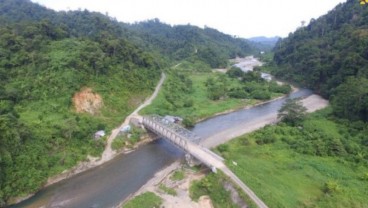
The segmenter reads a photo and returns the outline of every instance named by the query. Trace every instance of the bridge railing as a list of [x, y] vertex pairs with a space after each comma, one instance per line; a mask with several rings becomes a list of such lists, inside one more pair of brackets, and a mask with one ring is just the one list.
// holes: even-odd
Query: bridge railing
[[175, 123], [171, 122], [164, 118], [160, 116], [156, 115], [151, 115], [149, 116], [145, 116], [145, 118], [151, 119], [154, 121], [159, 123], [159, 124], [164, 126], [170, 129], [176, 133], [177, 134], [193, 142], [198, 144], [200, 142], [201, 138], [185, 128]]
[[143, 123], [146, 128], [152, 131], [158, 135], [162, 136], [169, 140], [176, 145], [185, 151], [188, 151], [188, 146], [187, 144], [192, 141], [187, 139], [182, 135], [181, 135], [175, 131], [171, 128], [169, 128], [161, 123], [159, 119], [157, 117], [145, 116], [147, 117], [143, 117]]

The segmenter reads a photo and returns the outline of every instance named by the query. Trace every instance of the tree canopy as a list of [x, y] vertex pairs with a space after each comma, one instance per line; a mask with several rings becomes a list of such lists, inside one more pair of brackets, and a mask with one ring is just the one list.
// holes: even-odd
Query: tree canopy
[[[39, 189], [46, 182], [47, 178], [75, 165], [78, 161], [85, 160], [88, 155], [99, 156], [104, 148], [104, 140], [91, 140], [93, 133], [102, 129], [108, 131], [115, 127], [121, 119], [134, 109], [144, 97], [151, 93], [160, 76], [161, 70], [172, 63], [184, 59], [197, 65], [216, 67], [227, 65], [228, 58], [247, 54], [252, 50], [247, 41], [235, 38], [210, 28], [203, 29], [189, 25], [177, 26], [170, 26], [155, 20], [148, 21], [130, 25], [119, 22], [112, 18], [102, 14], [85, 10], [56, 12], [27, 0], [0, 0], [0, 180], [0, 207], [8, 203], [10, 198], [29, 194]], [[75, 111], [71, 97], [85, 88], [89, 88], [92, 92], [100, 95], [104, 104], [98, 113], [91, 115]], [[176, 74], [166, 83], [172, 85], [171, 91], [183, 91], [190, 94], [192, 86], [191, 80], [180, 74]], [[189, 106], [193, 104], [185, 96], [177, 99], [167, 91], [166, 95], [171, 106], [182, 105]]]
[[280, 120], [282, 121], [290, 124], [294, 126], [301, 123], [304, 119], [306, 115], [306, 110], [307, 110], [302, 104], [300, 100], [296, 99], [287, 99], [281, 108], [279, 109], [278, 114], [278, 118], [282, 119]]
[[331, 98], [334, 109], [335, 115], [353, 120], [362, 119], [360, 120], [367, 121], [366, 111], [367, 107], [366, 102], [366, 91], [362, 88], [366, 87], [368, 75], [368, 34], [367, 25], [368, 11], [366, 7], [361, 5], [353, 0], [349, 0], [345, 3], [339, 4], [327, 14], [317, 19], [312, 19], [307, 26], [301, 27], [287, 37], [278, 42], [275, 47], [274, 62], [279, 66], [274, 69], [274, 74], [279, 77], [290, 80], [313, 89], [322, 95], [327, 98]]

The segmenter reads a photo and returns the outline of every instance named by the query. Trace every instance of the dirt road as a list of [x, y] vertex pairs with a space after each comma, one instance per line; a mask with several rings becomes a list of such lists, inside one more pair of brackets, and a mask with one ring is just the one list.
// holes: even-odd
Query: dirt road
[[131, 118], [136, 118], [140, 119], [140, 115], [138, 113], [140, 110], [147, 106], [151, 104], [152, 102], [157, 96], [163, 84], [166, 77], [165, 73], [161, 73], [161, 78], [159, 82], [156, 86], [154, 93], [137, 108], [128, 116], [126, 118], [122, 124], [117, 128], [113, 130], [107, 141], [106, 147], [105, 150], [102, 155], [101, 160], [99, 160], [99, 163], [103, 163], [113, 158], [116, 152], [112, 150], [111, 145], [113, 141], [119, 133], [120, 129], [125, 126], [129, 124]]

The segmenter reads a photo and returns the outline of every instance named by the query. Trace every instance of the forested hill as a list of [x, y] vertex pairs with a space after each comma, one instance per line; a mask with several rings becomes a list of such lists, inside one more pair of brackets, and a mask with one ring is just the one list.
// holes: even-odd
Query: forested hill
[[121, 122], [122, 118], [135, 108], [144, 97], [150, 94], [159, 78], [162, 64], [160, 57], [144, 51], [120, 35], [123, 31], [117, 23], [100, 14], [83, 11], [64, 13], [58, 13], [24, 0], [0, 0], [0, 146], [0, 208], [8, 203], [11, 197], [26, 195], [39, 189], [46, 182], [47, 178], [75, 165], [78, 161], [85, 160], [87, 155], [99, 156], [104, 148], [104, 140], [94, 140], [93, 135], [98, 130], [110, 130]]
[[219, 32], [218, 30], [207, 27], [203, 29], [195, 26], [187, 25], [183, 25], [171, 26], [161, 22], [157, 19], [149, 20], [133, 24], [128, 24], [116, 21], [115, 19], [96, 12], [82, 11], [57, 12], [50, 10], [26, 0], [0, 0], [0, 23], [2, 18], [5, 22], [36, 21], [41, 21], [46, 19], [53, 24], [58, 25], [68, 32], [72, 37], [83, 37], [96, 38], [101, 37], [101, 33], [107, 29], [110, 33], [126, 39], [143, 49], [153, 51], [162, 55], [171, 60], [176, 61], [186, 59], [193, 61], [201, 61], [213, 67], [221, 67], [226, 66], [228, 58], [248, 55], [255, 51], [255, 46], [250, 44], [246, 39], [238, 38]]
[[360, 119], [368, 121], [368, 30], [368, 7], [365, 5], [360, 5], [358, 1], [354, 0], [349, 0], [345, 3], [337, 5], [334, 9], [317, 19], [312, 19], [308, 26], [300, 28], [286, 38], [277, 43], [275, 49], [274, 62], [281, 67], [275, 72], [277, 76], [287, 79], [291, 79], [298, 83], [312, 88], [326, 97], [330, 97], [333, 104], [336, 115], [355, 120]]
[[267, 52], [271, 51], [280, 38], [280, 37], [277, 36], [273, 37], [268, 37], [261, 36], [257, 37], [254, 37], [246, 39], [251, 42], [252, 45], [254, 45], [254, 47], [262, 51]]
[[171, 26], [161, 22], [157, 19], [154, 19], [134, 24], [126, 24], [122, 26], [134, 32], [135, 35], [141, 38], [147, 47], [152, 47], [159, 50], [163, 54], [174, 60], [192, 59], [198, 59], [210, 64], [211, 67], [221, 67], [226, 66], [228, 58], [234, 58], [237, 56], [244, 56], [253, 52], [254, 48], [250, 45], [248, 41], [244, 39], [238, 38], [219, 32], [218, 30], [206, 27], [203, 29], [195, 26], [187, 25], [183, 25]]
[[63, 171], [86, 159], [87, 155], [99, 156], [104, 148], [105, 143], [104, 139], [94, 140], [93, 135], [98, 130], [110, 131], [130, 112], [151, 93], [160, 76], [161, 70], [172, 62], [184, 59], [188, 61], [199, 62], [215, 67], [226, 65], [227, 58], [246, 54], [250, 49], [246, 42], [221, 33], [213, 29], [202, 29], [191, 26], [177, 26], [173, 27], [154, 21], [130, 25], [119, 22], [112, 18], [96, 12], [82, 11], [56, 12], [26, 0], [0, 0], [0, 207], [9, 203], [12, 197], [23, 196], [36, 191], [45, 184], [47, 178]]

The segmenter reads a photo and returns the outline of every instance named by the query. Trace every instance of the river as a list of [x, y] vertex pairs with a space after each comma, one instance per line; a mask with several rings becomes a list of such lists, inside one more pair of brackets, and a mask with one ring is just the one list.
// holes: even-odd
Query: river
[[[150, 179], [161, 169], [171, 164], [175, 161], [183, 158], [184, 153], [170, 143], [163, 139], [160, 139], [143, 146], [130, 153], [125, 155], [120, 155], [108, 162], [104, 164], [47, 187], [38, 192], [31, 198], [11, 207], [17, 208], [20, 207], [35, 208], [42, 207], [66, 207], [70, 208], [89, 207], [100, 208], [113, 207], [134, 193]], [[256, 118], [275, 114], [282, 105], [286, 98], [284, 98], [248, 109], [243, 109], [227, 114], [214, 117], [203, 121], [198, 124], [191, 130], [206, 141], [206, 138], [226, 133], [226, 131], [238, 128], [242, 128], [255, 122]], [[237, 66], [244, 71], [248, 71], [261, 63], [253, 57], [245, 57]], [[288, 95], [292, 98], [308, 96], [312, 94], [311, 90], [303, 89]]]
[[[151, 178], [153, 177], [156, 172], [183, 157], [183, 152], [172, 145], [163, 139], [159, 139], [155, 141], [140, 147], [135, 151], [125, 155], [120, 155], [107, 163], [45, 188], [29, 199], [11, 207], [66, 207], [70, 208], [77, 207], [90, 207], [99, 208], [112, 207], [135, 192]], [[253, 118], [270, 114], [275, 114], [286, 98], [282, 98], [253, 108], [241, 110], [224, 115], [217, 116], [198, 123], [192, 130], [202, 138], [206, 138], [238, 125], [246, 125], [252, 123]], [[291, 94], [290, 97], [301, 97], [311, 95], [313, 91], [303, 89]]]

